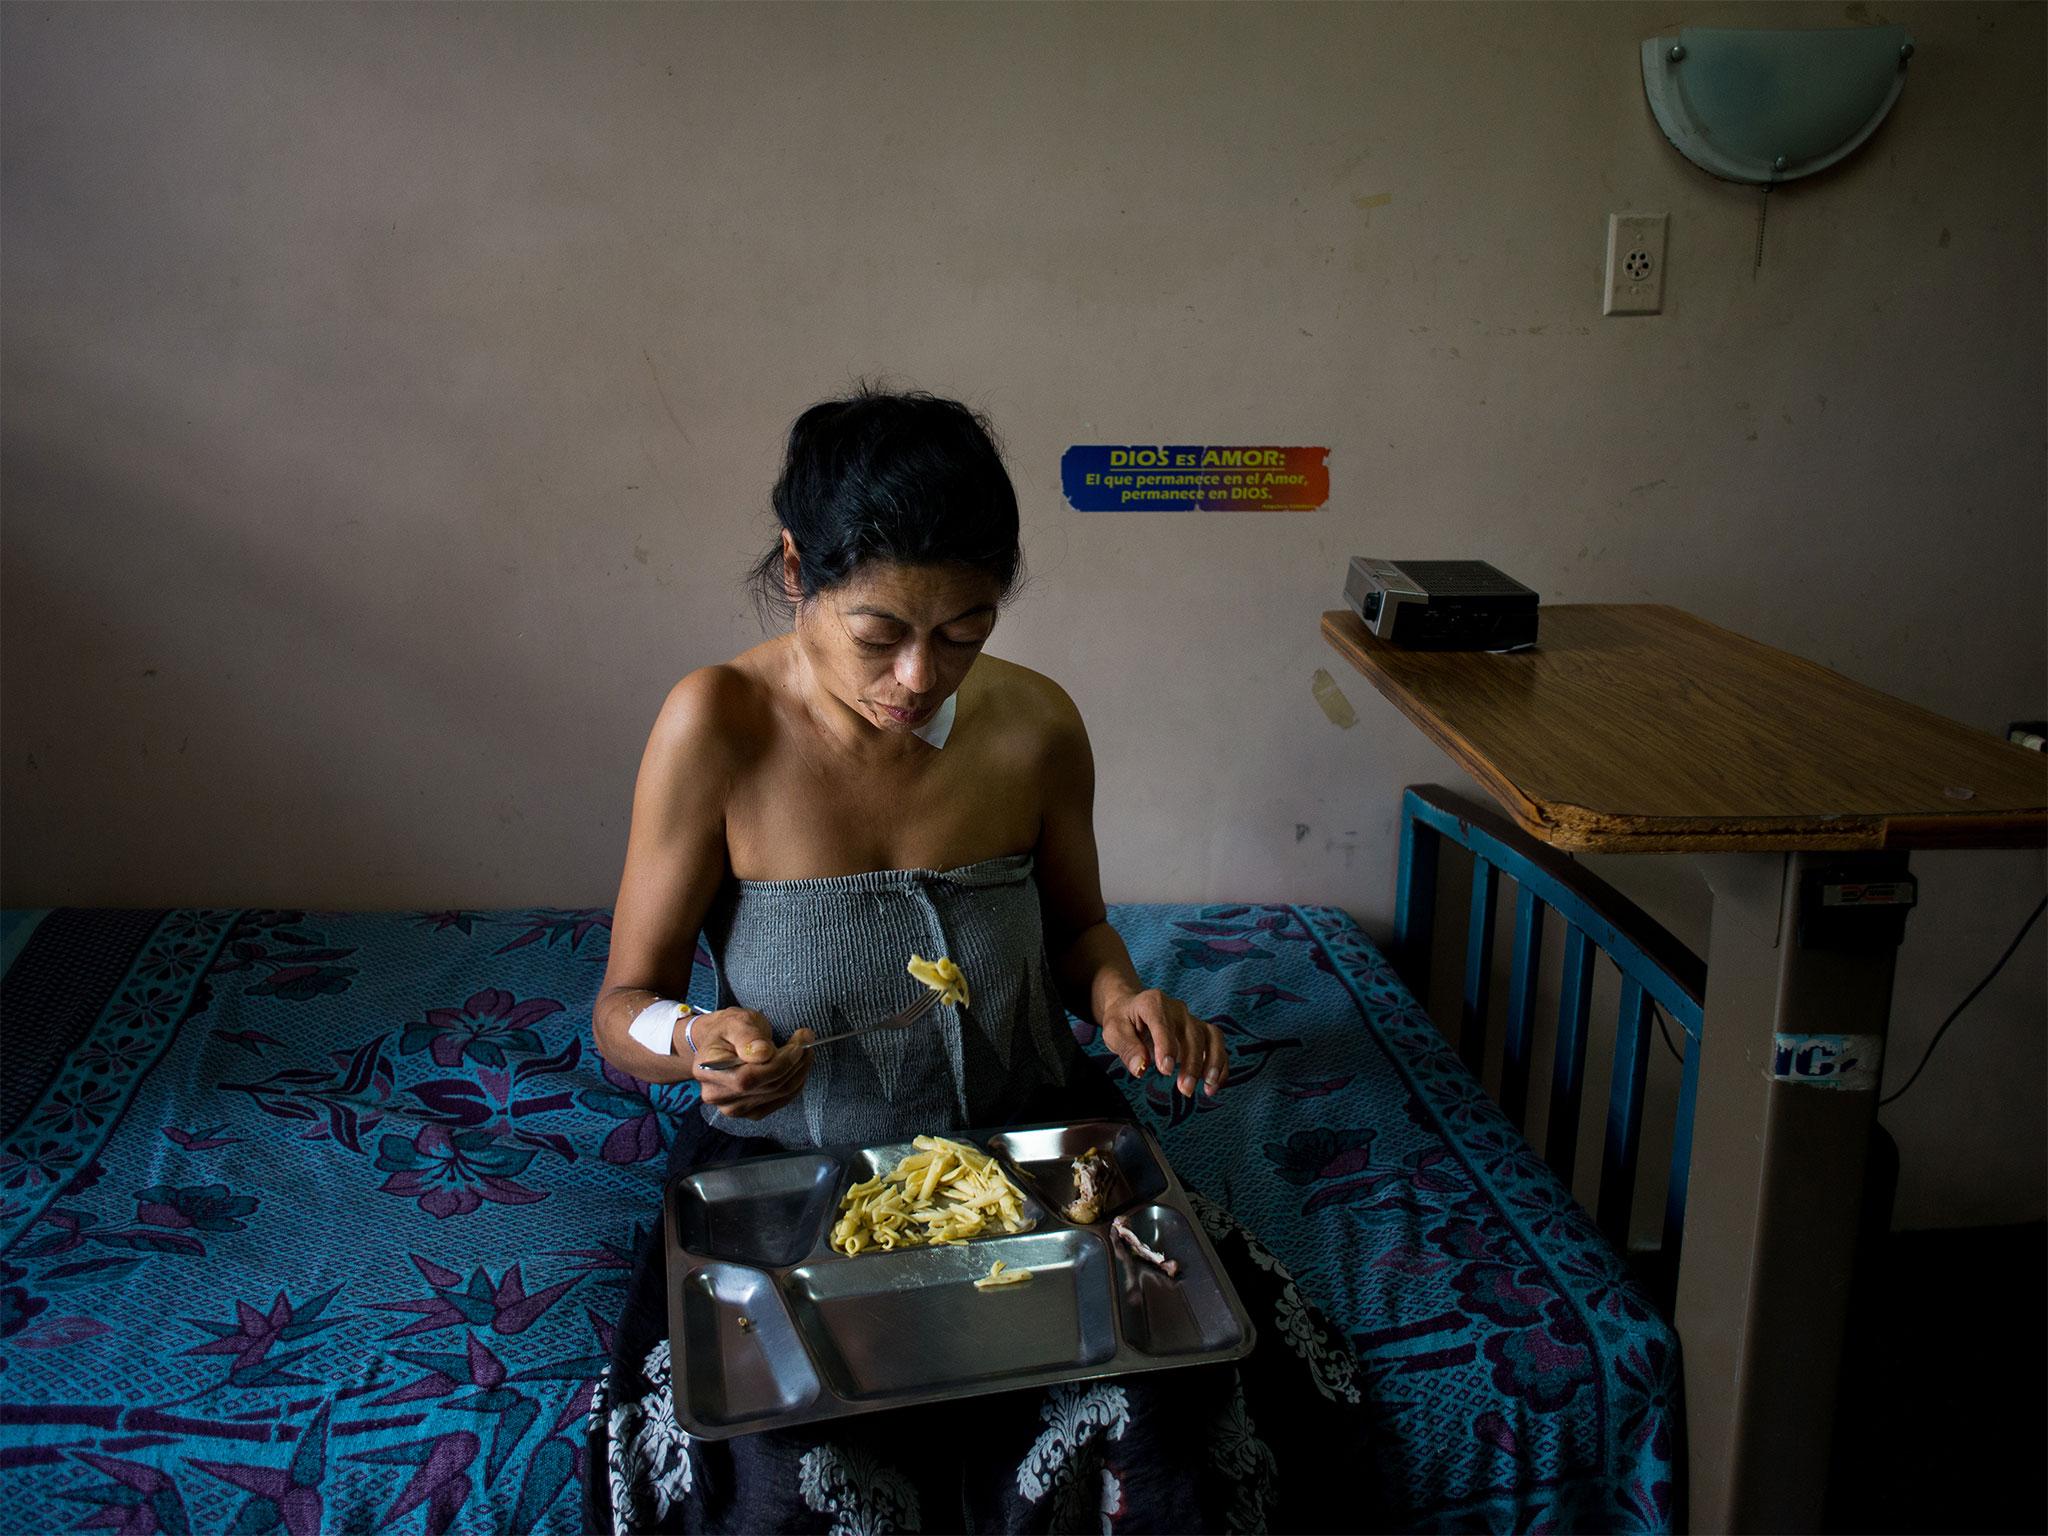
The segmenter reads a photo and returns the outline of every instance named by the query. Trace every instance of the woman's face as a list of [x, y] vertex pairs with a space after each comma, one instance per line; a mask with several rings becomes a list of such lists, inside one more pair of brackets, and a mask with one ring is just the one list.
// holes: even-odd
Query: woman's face
[[[996, 618], [997, 586], [992, 578], [971, 567], [955, 565], [906, 565], [870, 560], [839, 586], [821, 593], [800, 608], [794, 629], [816, 673], [834, 695], [883, 731], [905, 735], [926, 724], [941, 703], [958, 689], [989, 636]], [[786, 539], [785, 568], [793, 581], [794, 551]]]

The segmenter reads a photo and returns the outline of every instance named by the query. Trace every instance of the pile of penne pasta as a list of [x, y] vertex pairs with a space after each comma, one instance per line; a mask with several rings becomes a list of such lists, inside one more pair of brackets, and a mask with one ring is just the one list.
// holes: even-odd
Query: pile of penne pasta
[[849, 1187], [830, 1238], [832, 1248], [843, 1254], [962, 1242], [979, 1234], [1020, 1232], [1029, 1229], [1022, 1208], [1023, 1195], [995, 1159], [965, 1145], [937, 1136], [916, 1136], [913, 1150], [889, 1171]]

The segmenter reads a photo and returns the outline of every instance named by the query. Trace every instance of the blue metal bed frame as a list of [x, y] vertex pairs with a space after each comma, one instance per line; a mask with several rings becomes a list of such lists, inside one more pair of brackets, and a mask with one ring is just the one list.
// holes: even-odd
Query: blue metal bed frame
[[1494, 955], [1499, 878], [1505, 873], [1517, 886], [1499, 1098], [1501, 1109], [1525, 1135], [1532, 1037], [1545, 913], [1552, 910], [1566, 925], [1557, 1034], [1544, 1157], [1567, 1187], [1572, 1182], [1581, 1115], [1596, 950], [1617, 966], [1622, 982], [1613, 1071], [1595, 1217], [1604, 1234], [1626, 1256], [1630, 1210], [1638, 1172], [1644, 1100], [1655, 1005], [1660, 1005], [1684, 1033], [1683, 1071], [1666, 1190], [1662, 1247], [1657, 1256], [1655, 1287], [1668, 1307], [1675, 1284], [1686, 1203], [1707, 969], [1700, 959], [1626, 897], [1558, 852], [1543, 846], [1499, 816], [1435, 786], [1412, 786], [1404, 793], [1393, 943], [1393, 962], [1412, 992], [1427, 1003], [1441, 846], [1446, 838], [1470, 852], [1474, 861], [1466, 939], [1459, 1051], [1475, 1078], [1483, 1071]]

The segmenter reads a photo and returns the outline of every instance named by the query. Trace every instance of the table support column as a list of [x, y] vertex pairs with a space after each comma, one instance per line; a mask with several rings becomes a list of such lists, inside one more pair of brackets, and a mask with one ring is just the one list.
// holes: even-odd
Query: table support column
[[[1907, 881], [1904, 853], [1701, 855], [1700, 867], [1714, 893], [1696, 1123], [1675, 1319], [1683, 1341], [1691, 1530], [1700, 1532], [1816, 1530], [1822, 1514], [1868, 1144], [1876, 1112], [1877, 1072], [1889, 1018], [1901, 908], [1843, 912], [1842, 889], [1886, 903], [1887, 881]], [[1835, 890], [1827, 910], [1818, 908], [1822, 880]]]

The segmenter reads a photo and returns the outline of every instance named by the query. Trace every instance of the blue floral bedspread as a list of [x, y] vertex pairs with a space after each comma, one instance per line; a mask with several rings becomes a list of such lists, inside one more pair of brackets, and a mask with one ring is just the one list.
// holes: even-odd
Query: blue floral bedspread
[[[695, 1090], [646, 1088], [595, 1058], [588, 1023], [610, 936], [606, 910], [366, 912], [60, 909], [3, 914], [0, 947], [0, 1455], [7, 1530], [230, 1531], [577, 1531], [584, 1420], [638, 1236], [655, 1217], [668, 1124]], [[1676, 1342], [1584, 1214], [1492, 1106], [1353, 921], [1330, 907], [1113, 907], [1141, 973], [1222, 1026], [1232, 1046], [1233, 1082], [1215, 1101], [1175, 1101], [1156, 1080], [1121, 1084], [1189, 1184], [1224, 1202], [1348, 1334], [1359, 1363], [1350, 1373], [1378, 1429], [1357, 1460], [1384, 1507], [1418, 1530], [1669, 1530], [1678, 1411]], [[708, 1003], [711, 978], [700, 957], [691, 997]]]

